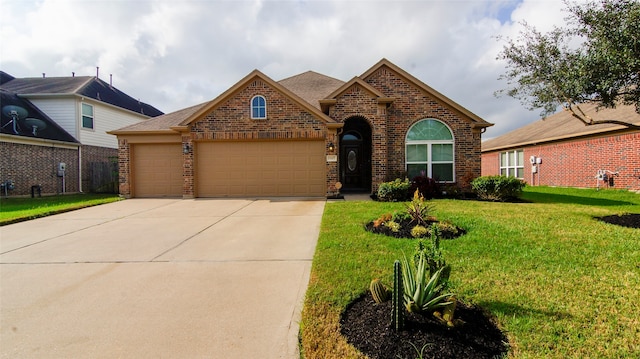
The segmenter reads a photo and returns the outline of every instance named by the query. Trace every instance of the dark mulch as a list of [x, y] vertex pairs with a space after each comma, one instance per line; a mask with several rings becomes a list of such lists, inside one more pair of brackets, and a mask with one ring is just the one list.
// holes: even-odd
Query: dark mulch
[[473, 359], [480, 358], [498, 358], [506, 356], [508, 350], [506, 337], [480, 308], [459, 303], [455, 312], [455, 317], [464, 320], [464, 324], [451, 328], [440, 323], [430, 315], [423, 316], [407, 312], [406, 325], [404, 330], [397, 332], [391, 327], [391, 301], [376, 305], [368, 293], [353, 302], [342, 315], [341, 322], [341, 331], [349, 343], [372, 359], [413, 359], [419, 356], [412, 344], [420, 350], [425, 344], [428, 344], [424, 350], [424, 358], [458, 359], [463, 358]]
[[[375, 227], [373, 221], [366, 224], [365, 229], [373, 233], [380, 234], [398, 238], [414, 238], [411, 234], [411, 230], [416, 224], [408, 220], [399, 221], [400, 228], [398, 232], [393, 232], [389, 227], [382, 225]], [[454, 239], [465, 234], [465, 230], [450, 223], [447, 228], [441, 229], [440, 238], [443, 239]], [[437, 223], [439, 221], [428, 221], [426, 228], [429, 228], [433, 223]]]
[[627, 227], [640, 229], [640, 214], [624, 214], [622, 215], [613, 215], [601, 217], [596, 217], [596, 219], [612, 224]]

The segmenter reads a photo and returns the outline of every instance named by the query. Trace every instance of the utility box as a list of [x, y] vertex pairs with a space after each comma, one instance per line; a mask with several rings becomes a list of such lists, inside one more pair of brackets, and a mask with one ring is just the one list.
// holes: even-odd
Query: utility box
[[60, 177], [64, 177], [66, 168], [66, 163], [62, 163], [62, 162], [58, 164], [57, 176]]

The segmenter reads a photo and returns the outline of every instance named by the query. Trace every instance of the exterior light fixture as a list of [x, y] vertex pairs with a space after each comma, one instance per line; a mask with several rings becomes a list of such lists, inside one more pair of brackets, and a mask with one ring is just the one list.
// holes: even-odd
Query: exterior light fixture
[[330, 142], [328, 146], [328, 150], [331, 152], [333, 152], [335, 150], [335, 146], [334, 146], [333, 142]]
[[183, 153], [185, 154], [189, 154], [191, 152], [192, 148], [192, 146], [188, 143], [183, 143]]

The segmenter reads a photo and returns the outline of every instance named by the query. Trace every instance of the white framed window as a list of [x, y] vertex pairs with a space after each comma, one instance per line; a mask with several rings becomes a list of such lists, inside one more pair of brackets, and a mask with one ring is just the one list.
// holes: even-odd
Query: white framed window
[[94, 115], [93, 106], [85, 103], [81, 103], [82, 119], [82, 128], [89, 129], [93, 129], [94, 127]]
[[254, 119], [266, 119], [266, 100], [264, 96], [258, 95], [259, 96], [254, 96], [251, 100], [251, 118]]
[[512, 151], [506, 151], [500, 153], [500, 174], [504, 176], [509, 176], [524, 179], [524, 150], [514, 150]]
[[406, 135], [405, 148], [406, 168], [407, 174], [410, 179], [419, 175], [425, 175], [439, 182], [455, 182], [454, 169], [454, 139], [451, 129], [444, 123], [436, 119], [429, 118], [418, 121], [410, 127]]

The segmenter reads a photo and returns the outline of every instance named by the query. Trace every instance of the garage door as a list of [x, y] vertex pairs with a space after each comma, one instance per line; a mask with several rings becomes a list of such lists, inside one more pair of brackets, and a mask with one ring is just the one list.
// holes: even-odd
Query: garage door
[[285, 141], [283, 142], [207, 142], [197, 143], [196, 160], [196, 189], [198, 197], [292, 196], [326, 196], [324, 146], [324, 141]]
[[133, 163], [132, 167], [133, 177], [133, 197], [178, 197], [182, 196], [183, 190], [183, 174], [181, 144], [133, 144]]

